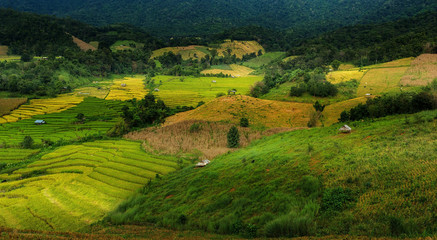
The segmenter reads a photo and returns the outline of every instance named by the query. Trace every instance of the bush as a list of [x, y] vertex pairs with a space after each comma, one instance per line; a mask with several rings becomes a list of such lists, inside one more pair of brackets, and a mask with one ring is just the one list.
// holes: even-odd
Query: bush
[[295, 97], [301, 97], [307, 90], [306, 85], [304, 84], [298, 84], [300, 85], [291, 87], [289, 95], [292, 97], [294, 96]]
[[201, 129], [201, 124], [199, 123], [194, 123], [190, 126], [189, 131], [191, 133], [199, 132]]
[[240, 138], [238, 129], [234, 126], [232, 126], [229, 131], [227, 135], [227, 146], [230, 148], [238, 148], [239, 146], [239, 142]]
[[319, 192], [321, 185], [319, 179], [315, 178], [317, 177], [309, 176], [303, 176], [298, 185], [298, 188], [301, 189], [302, 192], [305, 196], [309, 196], [313, 195], [317, 196]]
[[295, 213], [290, 213], [290, 214], [279, 217], [272, 221], [268, 223], [265, 227], [267, 237], [293, 237], [306, 236], [311, 235], [314, 228], [314, 217], [306, 215], [300, 216]]
[[351, 189], [344, 189], [341, 187], [336, 187], [338, 188], [327, 189], [324, 193], [322, 199], [322, 210], [327, 211], [341, 211], [349, 207], [350, 202], [354, 200]]
[[240, 121], [240, 126], [243, 127], [249, 127], [249, 120], [246, 118], [241, 118]]
[[225, 93], [221, 92], [216, 94], [216, 98], [217, 98], [227, 95]]
[[33, 146], [34, 141], [32, 137], [30, 136], [25, 136], [23, 140], [20, 145], [21, 145], [22, 148], [31, 149]]

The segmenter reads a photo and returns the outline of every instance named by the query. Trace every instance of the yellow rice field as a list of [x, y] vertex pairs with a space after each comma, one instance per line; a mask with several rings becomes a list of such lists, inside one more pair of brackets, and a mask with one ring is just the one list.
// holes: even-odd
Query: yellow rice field
[[18, 109], [14, 110], [7, 115], [0, 117], [0, 124], [11, 122], [16, 122], [22, 119], [29, 119], [37, 115], [42, 115], [52, 113], [61, 112], [75, 106], [83, 101], [84, 97], [78, 95], [74, 93], [68, 94], [62, 94], [55, 98], [43, 99], [36, 99], [30, 100], [29, 104], [21, 105]]
[[385, 92], [399, 91], [401, 90], [400, 81], [402, 77], [405, 73], [408, 67], [394, 67], [392, 68], [377, 68], [369, 70], [362, 79], [358, 88], [357, 93], [357, 97], [361, 97], [367, 95], [365, 94], [377, 95], [381, 94]]
[[206, 56], [208, 51], [207, 52], [207, 47], [194, 45], [190, 45], [192, 46], [178, 47], [168, 47], [160, 49], [153, 51], [151, 58], [155, 58], [163, 55], [164, 53], [169, 52], [173, 52], [175, 55], [180, 54], [184, 60], [191, 59], [191, 58], [196, 59], [200, 59]]
[[235, 54], [237, 58], [242, 58], [243, 55], [247, 54], [256, 53], [256, 54], [261, 50], [264, 55], [265, 51], [264, 49], [258, 42], [254, 41], [234, 41], [228, 40], [224, 42], [226, 43], [221, 44], [219, 50], [218, 48], [217, 52], [219, 56], [224, 56], [224, 54], [229, 50], [227, 49], [231, 49], [231, 55]]
[[352, 70], [350, 71], [335, 71], [331, 72], [326, 75], [326, 79], [330, 82], [334, 84], [336, 84], [354, 79], [358, 80], [358, 81], [364, 76], [365, 72], [363, 71], [356, 70]]
[[230, 64], [232, 65], [228, 65], [232, 68], [232, 70], [212, 69], [208, 69], [201, 72], [201, 74], [218, 74], [222, 73], [223, 74], [232, 76], [237, 77], [242, 77], [249, 76], [254, 70], [248, 67], [243, 66], [235, 64]]
[[109, 93], [105, 99], [108, 100], [120, 100], [124, 101], [129, 100], [136, 98], [137, 99], [142, 99], [149, 92], [145, 88], [144, 81], [143, 83], [144, 77], [137, 76], [135, 77], [127, 77], [120, 79], [114, 80], [113, 84], [110, 89]]

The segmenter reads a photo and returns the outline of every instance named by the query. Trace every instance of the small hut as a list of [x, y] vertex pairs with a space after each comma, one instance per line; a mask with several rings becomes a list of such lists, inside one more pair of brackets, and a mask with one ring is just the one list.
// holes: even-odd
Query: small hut
[[35, 120], [34, 124], [35, 122], [35, 125], [41, 125], [46, 124], [46, 121], [44, 120]]
[[212, 80], [212, 83], [216, 83], [216, 80]]
[[351, 133], [352, 129], [347, 125], [342, 126], [339, 130], [339, 132], [344, 133]]
[[126, 85], [127, 84], [123, 83], [122, 82], [121, 87], [126, 87]]
[[160, 90], [157, 88], [154, 89], [155, 92], [159, 92]]
[[195, 167], [204, 167], [210, 163], [210, 160], [206, 159], [204, 160], [203, 160], [198, 163], [197, 163]]

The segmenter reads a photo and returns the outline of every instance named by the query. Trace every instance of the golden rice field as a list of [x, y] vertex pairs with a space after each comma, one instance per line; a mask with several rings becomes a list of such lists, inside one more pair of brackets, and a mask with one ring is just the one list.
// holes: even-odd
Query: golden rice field
[[79, 88], [74, 91], [77, 95], [77, 96], [92, 97], [96, 97], [104, 100], [109, 93], [110, 89], [109, 87], [99, 87], [101, 88], [95, 87], [81, 87], [83, 88]]
[[75, 106], [83, 101], [84, 96], [78, 96], [74, 94], [62, 94], [55, 98], [43, 99], [34, 99], [29, 101], [29, 104], [21, 105], [18, 109], [14, 110], [7, 115], [0, 117], [0, 124], [11, 122], [16, 122], [22, 119], [29, 119], [33, 117], [33, 116], [59, 112], [63, 111]]
[[3, 98], [5, 99], [0, 99], [0, 116], [10, 113], [13, 110], [17, 108], [21, 105], [27, 102], [27, 98]]
[[312, 104], [305, 103], [285, 102], [259, 99], [241, 95], [235, 96], [226, 96], [218, 98], [193, 110], [177, 114], [166, 119], [165, 125], [169, 125], [175, 123], [188, 120], [220, 121], [229, 123], [238, 124], [242, 117], [248, 118], [254, 127], [280, 128], [284, 127], [288, 128], [301, 127], [306, 127], [309, 119], [309, 114], [312, 109]]
[[364, 76], [365, 72], [366, 71], [353, 70], [349, 70], [351, 71], [336, 71], [330, 72], [326, 75], [326, 79], [330, 82], [334, 84], [336, 84], [354, 79], [358, 80], [358, 81]]
[[126, 77], [122, 79], [117, 79], [113, 81], [113, 85], [110, 88], [109, 94], [104, 98], [107, 100], [120, 100], [124, 101], [134, 99], [134, 98], [138, 99], [142, 99], [149, 91], [145, 89], [144, 80], [144, 76], [137, 76], [135, 77]]
[[250, 75], [250, 74], [255, 70], [241, 65], [234, 64], [232, 64], [228, 66], [232, 69], [231, 70], [215, 69], [208, 69], [201, 72], [201, 74], [218, 74], [222, 73], [223, 74], [232, 76], [237, 77], [245, 77]]
[[231, 55], [235, 54], [237, 58], [241, 58], [246, 54], [256, 53], [257, 55], [260, 50], [261, 50], [264, 55], [265, 51], [264, 49], [258, 42], [254, 41], [241, 41], [233, 40], [235, 41], [227, 40], [217, 49], [218, 56], [224, 56], [225, 52], [226, 54], [229, 48], [231, 51]]
[[400, 84], [404, 86], [425, 86], [437, 78], [437, 54], [422, 54], [413, 61], [412, 60], [411, 65], [408, 69], [405, 74], [401, 79]]
[[407, 58], [405, 58], [396, 60], [389, 62], [378, 64], [367, 66], [363, 67], [363, 69], [383, 68], [402, 67], [409, 67], [415, 58], [411, 57]]
[[401, 91], [400, 81], [402, 77], [405, 73], [408, 67], [387, 67], [385, 68], [380, 68], [370, 69], [364, 76], [361, 80], [360, 84], [357, 90], [357, 97], [361, 97], [367, 95], [365, 94], [378, 95], [386, 92]]
[[141, 148], [141, 143], [122, 140], [89, 142], [79, 145], [70, 145], [61, 147], [54, 151], [43, 155], [41, 159], [30, 164], [25, 168], [18, 169], [11, 174], [2, 178], [10, 181], [0, 183], [0, 226], [18, 229], [51, 230], [62, 231], [76, 231], [103, 218], [107, 212], [111, 211], [128, 196], [158, 175], [163, 175], [176, 170], [179, 166], [175, 158], [158, 157], [145, 153]]
[[180, 54], [182, 58], [182, 59], [186, 60], [191, 59], [200, 59], [206, 56], [209, 52], [208, 48], [204, 46], [192, 45], [191, 46], [181, 47], [168, 47], [160, 49], [153, 51], [151, 58], [155, 58], [163, 55], [164, 53], [169, 52], [173, 52], [175, 55]]
[[207, 102], [215, 98], [218, 93], [227, 94], [227, 91], [231, 89], [236, 89], [238, 94], [248, 94], [250, 88], [254, 83], [262, 80], [262, 76], [253, 76], [234, 78], [203, 77], [186, 77], [164, 76], [157, 76], [153, 78], [156, 84], [160, 83], [159, 90], [154, 92], [157, 97], [165, 102], [167, 106], [173, 107], [178, 106], [196, 106], [200, 101]]

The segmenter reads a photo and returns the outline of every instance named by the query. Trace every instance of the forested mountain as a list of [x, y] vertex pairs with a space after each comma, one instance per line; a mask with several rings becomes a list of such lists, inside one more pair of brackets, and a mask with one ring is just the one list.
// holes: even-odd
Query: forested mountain
[[204, 35], [218, 32], [234, 27], [253, 25], [257, 25], [273, 29], [291, 29], [294, 34], [302, 36], [314, 35], [321, 31], [332, 30], [342, 26], [355, 24], [388, 21], [408, 16], [412, 16], [423, 10], [436, 9], [437, 5], [436, 1], [424, 0], [308, 0], [216, 0], [212, 1], [198, 0], [96, 0], [89, 1], [81, 0], [59, 1], [55, 0], [1, 0], [0, 7], [10, 7], [15, 9], [46, 14], [54, 14], [60, 16], [70, 16], [75, 19], [81, 20], [94, 25], [105, 25], [122, 22], [132, 24], [143, 28], [155, 35], [168, 36]]

